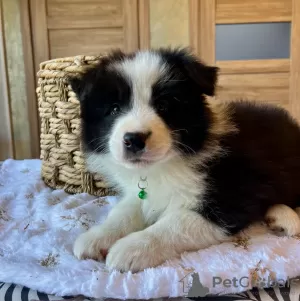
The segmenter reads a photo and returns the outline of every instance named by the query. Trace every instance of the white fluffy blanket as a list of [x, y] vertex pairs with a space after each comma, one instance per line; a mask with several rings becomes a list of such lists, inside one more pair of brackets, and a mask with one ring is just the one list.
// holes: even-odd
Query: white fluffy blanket
[[[61, 296], [81, 294], [90, 297], [137, 298], [141, 299], [185, 296], [192, 284], [191, 280], [196, 278], [194, 273], [198, 273], [202, 286], [200, 292], [208, 292], [212, 294], [219, 294], [244, 291], [251, 288], [253, 283], [262, 286], [273, 280], [282, 285], [284, 280], [300, 275], [300, 240], [296, 238], [279, 238], [270, 234], [257, 234], [250, 238], [246, 236], [231, 243], [226, 243], [196, 252], [183, 254], [181, 258], [172, 260], [160, 267], [135, 274], [114, 272], [109, 273], [105, 268], [105, 264], [91, 260], [79, 261], [72, 254], [72, 246], [76, 237], [95, 223], [102, 223], [108, 212], [117, 201], [116, 197], [98, 198], [85, 194], [69, 195], [60, 190], [53, 191], [45, 186], [40, 177], [41, 162], [37, 160], [28, 160], [22, 161], [6, 160], [2, 166], [0, 176], [0, 281], [17, 283], [44, 292]], [[199, 293], [199, 282], [195, 290]]]

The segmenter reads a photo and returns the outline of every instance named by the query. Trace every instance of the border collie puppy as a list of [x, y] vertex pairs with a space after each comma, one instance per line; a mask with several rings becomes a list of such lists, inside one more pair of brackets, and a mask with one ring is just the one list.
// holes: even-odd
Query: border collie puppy
[[186, 50], [180, 49], [160, 49], [136, 52], [128, 55], [121, 52], [115, 52], [101, 59], [99, 64], [87, 69], [80, 78], [70, 78], [70, 84], [81, 103], [82, 125], [82, 142], [89, 170], [103, 175], [121, 192], [122, 198], [102, 225], [95, 226], [85, 233], [79, 236], [74, 245], [74, 253], [79, 259], [88, 258], [102, 260], [107, 251], [106, 265], [111, 269], [135, 272], [162, 264], [167, 260], [178, 256], [185, 251], [195, 251], [227, 240], [253, 223], [263, 221], [267, 214], [269, 224], [276, 229], [281, 228], [286, 233], [292, 235], [300, 231], [300, 220], [295, 210], [300, 204], [300, 128], [285, 110], [270, 106], [244, 102], [209, 104], [205, 97], [214, 95], [218, 71], [216, 67], [207, 66]]

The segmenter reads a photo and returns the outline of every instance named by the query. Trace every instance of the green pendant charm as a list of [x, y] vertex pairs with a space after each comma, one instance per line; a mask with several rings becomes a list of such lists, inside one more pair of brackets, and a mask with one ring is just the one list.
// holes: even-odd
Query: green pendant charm
[[141, 190], [138, 195], [139, 198], [143, 200], [147, 198], [147, 192], [145, 190]]
[[141, 189], [139, 193], [138, 192], [138, 197], [143, 200], [147, 198], [147, 192], [145, 190], [147, 187], [148, 186], [147, 177], [140, 177], [140, 181], [138, 183], [138, 188]]

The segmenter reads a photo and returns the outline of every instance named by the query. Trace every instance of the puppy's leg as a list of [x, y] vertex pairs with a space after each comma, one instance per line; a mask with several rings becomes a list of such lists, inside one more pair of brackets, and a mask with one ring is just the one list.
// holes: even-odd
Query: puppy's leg
[[269, 208], [265, 217], [265, 220], [270, 230], [274, 232], [280, 236], [292, 236], [300, 233], [300, 219], [298, 214], [291, 208], [285, 205], [281, 204], [277, 204]]
[[185, 251], [195, 251], [226, 240], [229, 238], [222, 229], [211, 223], [198, 214], [189, 210], [181, 209], [181, 210], [165, 213], [156, 223], [142, 231], [133, 233], [119, 240], [113, 245], [108, 254], [106, 263], [109, 268], [124, 271], [130, 271], [135, 272], [143, 270], [146, 268], [158, 266], [167, 260], [178, 256]]
[[141, 211], [141, 205], [139, 200], [132, 200], [124, 199], [114, 207], [103, 224], [95, 226], [79, 236], [74, 245], [74, 254], [78, 259], [90, 258], [98, 260], [102, 260], [105, 256], [109, 248], [119, 239], [132, 232], [140, 230], [144, 228], [144, 223]]

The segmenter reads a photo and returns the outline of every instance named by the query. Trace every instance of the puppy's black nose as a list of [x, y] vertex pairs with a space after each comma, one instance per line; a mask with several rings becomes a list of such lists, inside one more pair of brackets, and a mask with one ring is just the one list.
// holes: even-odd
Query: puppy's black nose
[[137, 153], [142, 151], [143, 150], [144, 150], [147, 138], [150, 136], [151, 132], [146, 133], [136, 132], [129, 132], [125, 134], [123, 138], [123, 142], [127, 150], [136, 154]]

